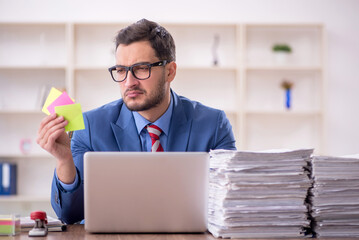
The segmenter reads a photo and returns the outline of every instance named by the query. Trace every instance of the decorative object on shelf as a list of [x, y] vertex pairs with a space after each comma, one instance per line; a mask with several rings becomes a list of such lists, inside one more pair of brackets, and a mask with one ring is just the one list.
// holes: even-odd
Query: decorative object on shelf
[[213, 60], [213, 64], [214, 66], [218, 66], [219, 63], [218, 50], [220, 38], [219, 34], [215, 34], [214, 37], [214, 42], [212, 48]]
[[15, 195], [17, 191], [16, 186], [18, 185], [16, 184], [17, 178], [17, 165], [13, 163], [0, 162], [0, 195]]
[[282, 83], [281, 82], [281, 86], [285, 91], [285, 106], [287, 110], [290, 110], [291, 106], [291, 90], [293, 86], [293, 83], [285, 79], [284, 79]]
[[288, 63], [288, 59], [289, 55], [292, 51], [292, 48], [287, 44], [281, 43], [277, 43], [279, 44], [274, 44], [272, 48], [273, 54], [274, 52], [274, 57], [275, 63], [279, 64], [283, 64]]
[[29, 154], [31, 151], [32, 147], [32, 143], [31, 139], [25, 138], [20, 140], [20, 150], [22, 154]]

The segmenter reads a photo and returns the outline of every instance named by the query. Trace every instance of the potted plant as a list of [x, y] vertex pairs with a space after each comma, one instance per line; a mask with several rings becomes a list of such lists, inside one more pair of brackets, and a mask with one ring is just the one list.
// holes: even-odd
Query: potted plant
[[279, 64], [284, 64], [288, 62], [288, 57], [290, 53], [291, 55], [292, 49], [288, 44], [282, 43], [278, 43], [273, 45], [272, 50], [274, 54], [274, 58], [276, 63]]

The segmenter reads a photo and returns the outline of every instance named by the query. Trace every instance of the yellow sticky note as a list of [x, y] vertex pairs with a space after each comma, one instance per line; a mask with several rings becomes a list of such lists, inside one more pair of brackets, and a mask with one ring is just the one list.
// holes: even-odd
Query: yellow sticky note
[[59, 97], [62, 93], [62, 92], [53, 87], [52, 87], [48, 96], [42, 109], [42, 112], [47, 113], [45, 114], [50, 115], [50, 113], [47, 108], [48, 108], [49, 105]]
[[68, 105], [58, 106], [55, 107], [55, 111], [57, 115], [62, 116], [68, 121], [68, 123], [65, 127], [66, 132], [67, 131], [73, 131], [77, 130], [86, 129], [85, 128], [81, 106], [78, 102], [77, 104], [72, 104]]

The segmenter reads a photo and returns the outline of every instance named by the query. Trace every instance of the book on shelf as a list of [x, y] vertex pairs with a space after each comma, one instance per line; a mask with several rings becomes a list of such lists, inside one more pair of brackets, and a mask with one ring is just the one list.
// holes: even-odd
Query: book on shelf
[[0, 195], [15, 195], [17, 192], [16, 186], [17, 184], [17, 167], [15, 163], [0, 162]]

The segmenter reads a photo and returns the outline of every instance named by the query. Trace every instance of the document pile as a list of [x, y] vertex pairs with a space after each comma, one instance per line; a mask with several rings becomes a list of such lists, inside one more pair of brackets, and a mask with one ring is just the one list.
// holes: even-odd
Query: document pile
[[308, 211], [305, 203], [308, 189], [312, 185], [308, 170], [313, 149], [292, 150], [284, 150], [259, 152], [216, 150], [210, 152], [210, 176], [209, 199], [209, 220], [208, 229], [215, 237], [230, 238], [263, 238], [300, 237], [305, 235], [305, 230], [309, 228]]
[[314, 219], [314, 230], [318, 237], [359, 237], [359, 156], [353, 157], [331, 157], [317, 156], [313, 158], [313, 171], [314, 185], [312, 191], [312, 215]]
[[[67, 225], [62, 223], [61, 221], [52, 217], [48, 216], [47, 217], [47, 223], [48, 231], [65, 231]], [[34, 227], [35, 221], [30, 218], [29, 216], [25, 217], [21, 217], [20, 220], [21, 231], [29, 231]]]

